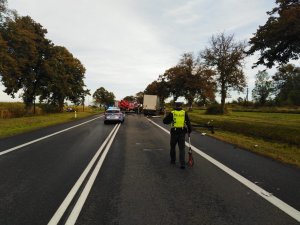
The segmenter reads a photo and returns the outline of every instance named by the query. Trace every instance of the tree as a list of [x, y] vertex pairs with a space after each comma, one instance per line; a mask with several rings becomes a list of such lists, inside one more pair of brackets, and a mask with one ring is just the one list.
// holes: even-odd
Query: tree
[[201, 105], [205, 105], [210, 103], [215, 102], [216, 82], [214, 81], [215, 71], [212, 70], [208, 68], [203, 67], [199, 67], [202, 68], [198, 71], [197, 76], [197, 82], [196, 82], [192, 84], [196, 84], [198, 83], [196, 98], [195, 100]]
[[47, 60], [47, 66], [43, 73], [46, 78], [42, 81], [41, 89], [40, 102], [45, 100], [50, 104], [58, 107], [59, 111], [63, 111], [63, 108], [65, 100], [69, 100], [76, 105], [82, 104], [84, 101], [86, 95], [89, 94], [89, 90], [84, 89], [85, 85], [83, 79], [84, 79], [85, 69], [84, 67], [78, 59], [74, 58], [72, 54], [64, 47], [58, 46], [53, 46], [50, 50], [49, 57]]
[[257, 102], [261, 105], [265, 105], [266, 102], [268, 98], [274, 90], [273, 85], [273, 81], [268, 78], [270, 78], [267, 72], [265, 71], [260, 71], [256, 74], [255, 87], [252, 91], [252, 98], [253, 98], [255, 102]]
[[176, 65], [176, 66], [169, 69], [165, 71], [165, 73], [161, 76], [168, 85], [168, 89], [169, 95], [173, 96], [173, 99], [175, 103], [179, 97], [184, 96], [185, 92], [186, 79], [186, 75], [183, 67], [179, 65]]
[[242, 91], [246, 85], [244, 72], [242, 71], [243, 66], [242, 64], [245, 57], [246, 56], [244, 52], [245, 48], [245, 43], [241, 42], [234, 42], [234, 35], [225, 36], [225, 33], [221, 33], [216, 36], [212, 36], [210, 42], [210, 47], [205, 49], [200, 55], [204, 60], [204, 64], [212, 68], [216, 73], [216, 81], [219, 88], [220, 93], [221, 97], [221, 112], [224, 112], [225, 108], [225, 100], [227, 97], [229, 90], [233, 90]]
[[184, 53], [181, 58], [178, 66], [182, 67], [182, 71], [183, 71], [185, 77], [185, 81], [183, 86], [183, 95], [188, 102], [188, 104], [191, 108], [195, 98], [196, 94], [198, 93], [200, 81], [200, 77], [198, 71], [197, 65], [195, 61], [194, 57], [192, 53]]
[[258, 60], [253, 66], [264, 65], [271, 68], [276, 62], [280, 64], [285, 64], [289, 62], [290, 59], [295, 60], [299, 59], [300, 53], [300, 9], [300, 5], [299, 0], [276, 0], [277, 7], [276, 7], [271, 11], [266, 13], [270, 16], [267, 21], [265, 25], [259, 27], [257, 31], [254, 35], [249, 42], [250, 48], [246, 53], [251, 55], [258, 51], [260, 52], [260, 56]]
[[275, 99], [279, 104], [283, 104], [300, 105], [300, 67], [297, 67], [291, 64], [286, 64], [288, 65], [281, 66], [278, 70], [273, 77], [276, 92], [276, 96]]
[[148, 85], [147, 86], [145, 90], [144, 91], [145, 94], [153, 95], [157, 95], [158, 93], [158, 81], [156, 80], [154, 81]]
[[122, 99], [130, 102], [131, 102], [135, 100], [135, 96], [134, 96], [130, 95], [132, 96], [127, 96]]
[[159, 75], [158, 80], [157, 78], [158, 84], [158, 94], [160, 101], [160, 105], [163, 109], [165, 101], [170, 95], [170, 87], [169, 83], [168, 83], [163, 75]]
[[107, 91], [104, 87], [101, 87], [99, 88], [94, 92], [93, 97], [97, 103], [102, 104], [107, 106], [110, 105], [114, 104], [115, 99], [115, 95], [111, 92]]
[[135, 96], [138, 103], [139, 104], [143, 104], [143, 100], [144, 92], [141, 91], [137, 93], [136, 94]]
[[195, 99], [200, 97], [205, 98], [214, 98], [215, 87], [215, 83], [213, 80], [214, 73], [211, 69], [206, 68], [200, 64], [200, 60], [195, 60], [192, 53], [185, 53], [180, 60], [178, 66], [182, 67], [182, 71], [184, 72], [185, 77], [185, 81], [183, 87], [183, 95], [188, 102], [188, 103], [191, 108]]
[[115, 100], [115, 96], [113, 92], [108, 92], [106, 98], [106, 104], [109, 105], [114, 105]]
[[144, 91], [144, 94], [155, 95], [159, 96], [160, 101], [162, 107], [164, 104], [165, 99], [169, 97], [170, 94], [169, 89], [169, 84], [165, 81], [165, 77], [162, 75], [160, 75], [158, 79], [154, 81], [150, 84], [148, 85]]
[[[15, 21], [11, 20], [6, 21], [0, 29], [0, 32], [6, 45], [3, 45], [9, 55], [1, 64], [2, 68], [1, 72], [2, 82], [5, 87], [4, 92], [12, 96], [13, 97], [19, 90], [23, 90], [22, 97], [27, 109], [29, 113], [34, 105], [35, 107], [35, 99], [40, 93], [45, 73], [46, 62], [51, 44], [49, 40], [45, 38], [47, 30], [33, 20], [28, 16], [25, 17], [17, 17]], [[7, 69], [12, 65], [16, 67], [13, 69]]]
[[8, 10], [7, 5], [7, 0], [0, 0], [0, 24], [4, 21], [5, 17], [6, 14]]
[[171, 69], [166, 70], [164, 74], [159, 76], [157, 80], [148, 85], [145, 91], [145, 94], [151, 94], [158, 95], [161, 101], [161, 105], [163, 105], [166, 98], [173, 95], [173, 99], [174, 103], [179, 97], [185, 97], [191, 107], [195, 99], [202, 97], [205, 98], [214, 99], [215, 83], [213, 79], [214, 71], [201, 65], [198, 59], [196, 61], [192, 53], [184, 53], [176, 66], [169, 68]]
[[6, 81], [9, 77], [18, 76], [16, 77], [20, 76], [20, 71], [19, 69], [16, 61], [11, 54], [8, 53], [8, 48], [7, 41], [5, 41], [0, 32], [0, 74], [1, 82], [4, 83], [11, 82], [14, 84], [8, 84], [8, 86], [17, 86], [14, 80]]

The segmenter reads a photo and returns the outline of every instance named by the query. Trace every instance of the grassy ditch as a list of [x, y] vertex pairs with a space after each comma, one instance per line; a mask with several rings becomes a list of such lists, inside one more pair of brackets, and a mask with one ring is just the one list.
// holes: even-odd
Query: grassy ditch
[[79, 119], [99, 113], [99, 112], [94, 111], [90, 110], [86, 110], [85, 112], [78, 112], [76, 116], [78, 117], [76, 119], [75, 117], [75, 113], [73, 112], [55, 113], [36, 116], [29, 116], [17, 118], [5, 119], [0, 119], [0, 138], [11, 136], [18, 134], [23, 133], [41, 128], [62, 123]]
[[228, 115], [206, 115], [204, 110], [193, 110], [189, 115], [193, 124], [202, 125], [210, 121], [216, 128], [215, 134], [210, 134], [209, 131], [204, 128], [197, 128], [198, 131], [204, 132], [217, 138], [234, 144], [241, 147], [271, 158], [300, 167], [300, 114], [280, 113], [246, 112], [232, 112]]

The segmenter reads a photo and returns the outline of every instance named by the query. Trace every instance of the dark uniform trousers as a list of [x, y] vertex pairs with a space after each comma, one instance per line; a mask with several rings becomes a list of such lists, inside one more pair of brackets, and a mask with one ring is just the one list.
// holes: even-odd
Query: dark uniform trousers
[[172, 128], [171, 131], [171, 135], [170, 144], [171, 148], [170, 151], [171, 161], [174, 161], [175, 163], [176, 157], [176, 145], [178, 142], [179, 152], [179, 157], [180, 163], [181, 165], [185, 165], [185, 139], [186, 129], [182, 128]]

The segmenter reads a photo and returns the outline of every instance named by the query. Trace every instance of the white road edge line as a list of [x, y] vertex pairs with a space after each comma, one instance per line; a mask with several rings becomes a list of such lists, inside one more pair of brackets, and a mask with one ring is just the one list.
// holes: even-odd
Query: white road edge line
[[[193, 146], [191, 146], [192, 150], [194, 151], [213, 164], [234, 178], [259, 195], [266, 200], [299, 222], [300, 222], [300, 212], [273, 195], [255, 184], [239, 174], [229, 168], [213, 158], [208, 155], [197, 148]], [[150, 119], [148, 119], [149, 121], [167, 133], [170, 134], [170, 132]], [[185, 142], [186, 146], [190, 146], [188, 142]]]
[[100, 158], [94, 170], [82, 192], [80, 196], [69, 217], [65, 224], [68, 225], [74, 225], [76, 222], [79, 215], [91, 189], [98, 174], [104, 161], [107, 154], [116, 135], [121, 125], [119, 124], [113, 135]]
[[49, 222], [48, 225], [54, 225], [58, 224], [58, 223], [69, 205], [77, 192], [94, 164], [96, 160], [100, 154], [110, 138], [113, 134], [117, 127], [117, 125], [115, 125], [115, 126], [96, 153], [86, 168], [77, 181], [68, 194], [55, 213]]
[[82, 125], [93, 121], [102, 117], [103, 116], [101, 116], [79, 124], [65, 129], [51, 134], [34, 140], [17, 146], [0, 152], [0, 156], [16, 150], [29, 145], [45, 139], [61, 133], [77, 127]]

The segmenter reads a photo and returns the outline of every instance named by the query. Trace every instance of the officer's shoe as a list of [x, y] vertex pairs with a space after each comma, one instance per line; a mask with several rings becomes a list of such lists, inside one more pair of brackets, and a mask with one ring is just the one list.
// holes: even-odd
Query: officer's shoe
[[170, 163], [174, 165], [175, 164], [175, 160], [171, 160]]
[[180, 168], [181, 169], [185, 169], [185, 165], [181, 165]]

